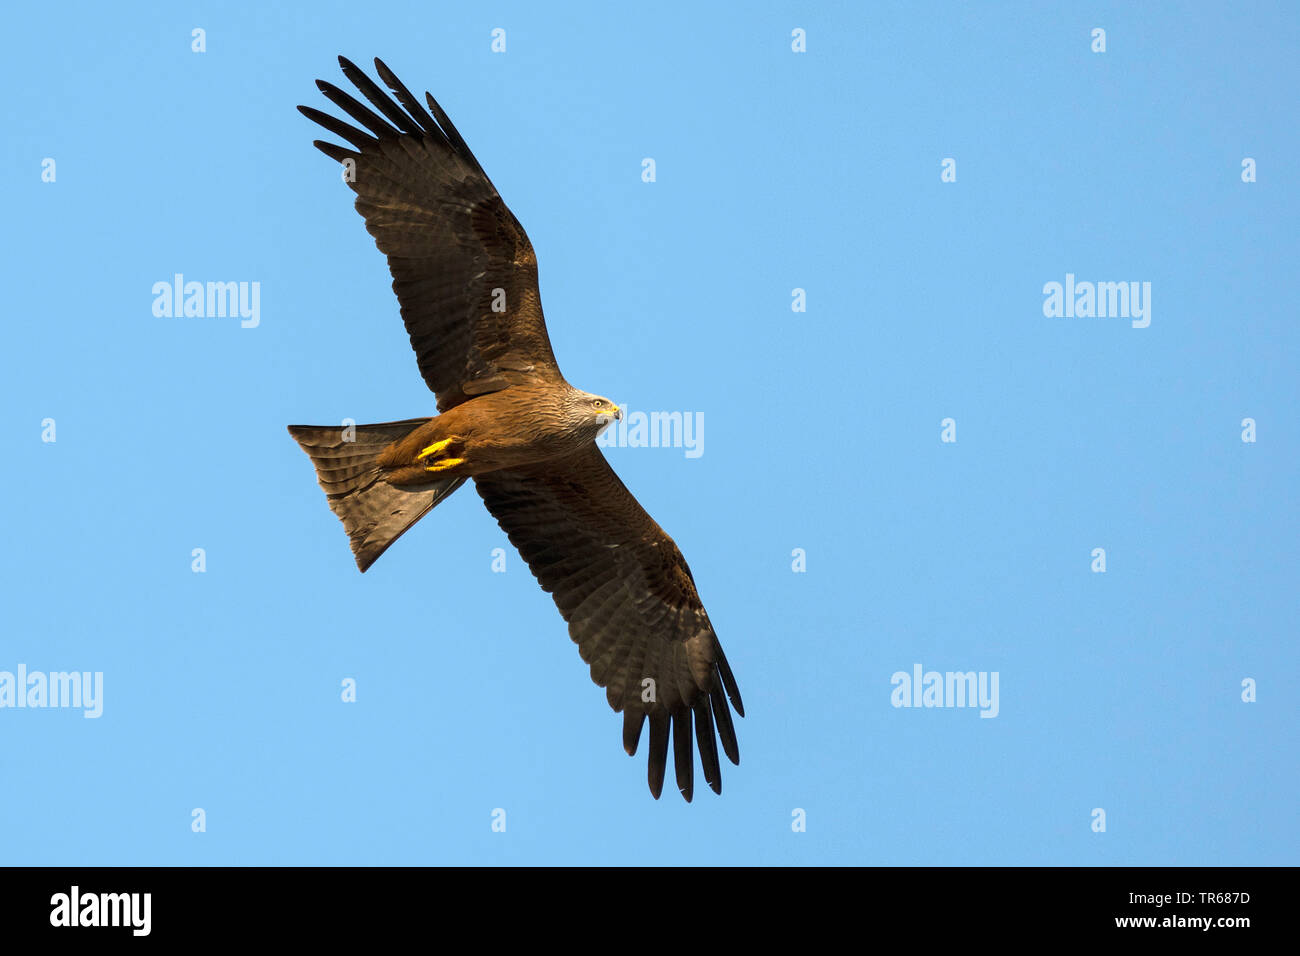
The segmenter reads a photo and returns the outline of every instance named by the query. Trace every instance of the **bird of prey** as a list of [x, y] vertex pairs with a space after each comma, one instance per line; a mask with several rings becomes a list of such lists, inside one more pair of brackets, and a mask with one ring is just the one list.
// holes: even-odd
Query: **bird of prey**
[[390, 96], [352, 62], [340, 56], [342, 71], [374, 110], [325, 80], [316, 85], [356, 126], [306, 106], [297, 109], [349, 146], [315, 141], [316, 148], [343, 165], [343, 177], [357, 196], [355, 206], [388, 262], [401, 313], [424, 380], [436, 397], [438, 416], [351, 427], [290, 426], [288, 430], [310, 457], [331, 508], [343, 523], [362, 573], [405, 531], [469, 479], [568, 624], [570, 635], [615, 712], [624, 714], [623, 743], [628, 755], [635, 755], [644, 725], [649, 724], [648, 782], [655, 799], [661, 795], [671, 734], [677, 787], [688, 802], [693, 794], [693, 733], [706, 782], [721, 794], [718, 742], [733, 765], [740, 759], [728, 698], [740, 717], [745, 713], [735, 680], [681, 552], [617, 477], [594, 440], [622, 411], [612, 400], [574, 388], [562, 377], [548, 337], [539, 296], [537, 262], [531, 242], [442, 108], [426, 93], [427, 109], [378, 58], [374, 65]]

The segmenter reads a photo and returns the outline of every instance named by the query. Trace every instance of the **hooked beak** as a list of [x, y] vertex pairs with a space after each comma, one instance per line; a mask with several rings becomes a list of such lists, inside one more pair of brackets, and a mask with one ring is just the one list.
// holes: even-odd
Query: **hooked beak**
[[602, 409], [597, 412], [595, 420], [598, 434], [602, 434], [612, 427], [615, 422], [622, 419], [622, 411], [619, 406], [615, 405], [609, 410]]

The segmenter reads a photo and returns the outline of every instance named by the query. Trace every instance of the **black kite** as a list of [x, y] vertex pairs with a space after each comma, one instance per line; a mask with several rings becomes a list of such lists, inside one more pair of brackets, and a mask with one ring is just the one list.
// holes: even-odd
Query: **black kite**
[[343, 165], [365, 225], [388, 260], [400, 310], [425, 381], [436, 397], [439, 416], [345, 429], [291, 425], [289, 431], [311, 458], [332, 510], [342, 520], [363, 573], [400, 535], [469, 479], [567, 622], [572, 639], [615, 712], [624, 713], [624, 749], [634, 755], [644, 723], [649, 722], [649, 787], [657, 799], [662, 790], [671, 730], [677, 784], [688, 802], [693, 794], [692, 724], [708, 786], [722, 792], [717, 741], [731, 762], [739, 764], [738, 746], [727, 699], [744, 716], [738, 688], [680, 551], [620, 481], [594, 442], [599, 432], [622, 413], [611, 400], [575, 389], [562, 376], [551, 348], [539, 298], [536, 257], [530, 241], [445, 113], [426, 92], [427, 110], [379, 59], [375, 66], [397, 103], [349, 60], [339, 57], [343, 71], [378, 114], [332, 84], [318, 80], [318, 88], [364, 130], [302, 105], [299, 111], [352, 146], [315, 141], [317, 148]]

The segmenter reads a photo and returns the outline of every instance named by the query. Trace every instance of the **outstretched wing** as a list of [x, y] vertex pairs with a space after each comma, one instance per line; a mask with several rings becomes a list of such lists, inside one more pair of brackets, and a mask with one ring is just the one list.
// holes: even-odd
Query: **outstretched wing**
[[349, 60], [339, 57], [344, 74], [379, 112], [373, 111], [327, 81], [316, 81], [322, 93], [365, 129], [359, 129], [311, 107], [297, 107], [305, 116], [351, 144], [351, 149], [315, 140], [320, 151], [345, 165], [358, 210], [380, 249], [387, 257], [401, 311], [422, 374], [443, 412], [473, 396], [521, 382], [561, 379], [550, 344], [541, 307], [534, 250], [523, 230], [441, 107], [426, 93], [428, 112], [381, 60], [374, 60], [379, 76], [396, 95], [397, 104]]
[[722, 792], [717, 740], [732, 763], [739, 764], [738, 746], [726, 696], [741, 717], [745, 713], [736, 683], [697, 592], [689, 569], [675, 543], [640, 506], [593, 443], [574, 455], [521, 469], [495, 472], [474, 477], [480, 495], [542, 585], [552, 595], [595, 682], [606, 689], [610, 706], [624, 713], [624, 747], [630, 755], [636, 751], [644, 722], [650, 721], [648, 785], [657, 799], [662, 791], [671, 728], [677, 784], [688, 802], [693, 794], [692, 723], [706, 780], [715, 793]]

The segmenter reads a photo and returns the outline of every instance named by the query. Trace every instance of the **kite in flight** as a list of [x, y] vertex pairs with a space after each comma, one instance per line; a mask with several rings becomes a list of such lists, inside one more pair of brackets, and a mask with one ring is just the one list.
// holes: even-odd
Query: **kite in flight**
[[362, 573], [411, 526], [471, 477], [482, 499], [568, 623], [570, 635], [613, 710], [624, 714], [623, 744], [634, 755], [645, 723], [649, 723], [648, 781], [654, 798], [661, 796], [671, 731], [677, 785], [687, 802], [693, 797], [693, 733], [707, 784], [721, 794], [718, 742], [733, 765], [740, 761], [728, 699], [741, 717], [744, 709], [734, 678], [679, 548], [621, 482], [596, 445], [597, 435], [622, 413], [613, 401], [572, 387], [557, 368], [540, 303], [536, 255], [526, 234], [438, 103], [426, 92], [427, 110], [378, 58], [374, 65], [396, 102], [354, 64], [340, 56], [342, 71], [378, 113], [327, 81], [316, 82], [322, 93], [362, 128], [301, 105], [300, 112], [351, 146], [314, 141], [321, 151], [341, 164], [367, 229], [387, 258], [401, 313], [424, 380], [436, 397], [438, 416], [343, 428], [290, 425], [289, 432], [310, 457], [331, 508], [343, 523]]

